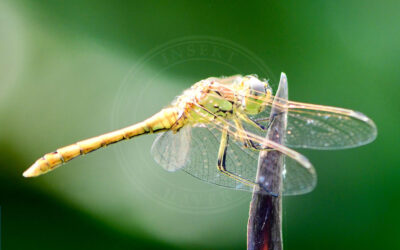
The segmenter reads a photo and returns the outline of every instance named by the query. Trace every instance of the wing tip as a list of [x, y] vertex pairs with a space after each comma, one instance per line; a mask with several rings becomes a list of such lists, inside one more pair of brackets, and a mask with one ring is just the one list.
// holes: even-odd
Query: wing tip
[[377, 127], [374, 121], [364, 114], [358, 111], [352, 111], [352, 116], [357, 119], [362, 121], [367, 124], [370, 128], [370, 132], [371, 136], [366, 140], [358, 145], [353, 146], [361, 146], [370, 143], [375, 140], [378, 134]]

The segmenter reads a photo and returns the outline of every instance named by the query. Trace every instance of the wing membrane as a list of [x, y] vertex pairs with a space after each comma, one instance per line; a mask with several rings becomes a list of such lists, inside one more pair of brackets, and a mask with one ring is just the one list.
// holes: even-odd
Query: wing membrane
[[[324, 149], [328, 150], [333, 149], [342, 149], [360, 146], [368, 143], [374, 140], [377, 135], [377, 131], [376, 126], [372, 120], [363, 114], [359, 112], [347, 109], [328, 106], [304, 103], [282, 100], [281, 103], [275, 103], [283, 110], [287, 110], [287, 134], [285, 140], [284, 145], [297, 148]], [[264, 111], [252, 117], [253, 120], [257, 120], [269, 118], [272, 103], [271, 99], [264, 102], [265, 107]], [[250, 127], [245, 127], [254, 133], [263, 137], [264, 132]], [[268, 120], [260, 123], [265, 126], [268, 126]], [[274, 96], [273, 100], [279, 100], [280, 98]], [[256, 100], [258, 96], [251, 96]], [[222, 98], [217, 96], [212, 96], [215, 98]], [[252, 101], [251, 99], [246, 101]]]
[[[217, 168], [217, 158], [221, 135], [221, 131], [217, 129], [214, 126], [210, 125], [208, 126], [196, 127], [192, 128], [192, 146], [190, 152], [191, 161], [183, 170], [189, 174], [201, 180], [217, 185], [235, 189], [239, 189], [248, 191], [252, 191], [252, 187], [247, 186], [221, 173]], [[237, 145], [235, 141], [230, 139], [228, 142], [228, 147], [226, 159], [226, 169], [244, 178], [254, 181], [257, 165], [257, 156], [252, 152]]]
[[180, 131], [174, 134], [172, 131], [168, 131], [161, 134], [156, 138], [152, 145], [151, 152], [156, 162], [160, 165], [166, 170], [172, 172], [176, 171], [186, 166], [189, 161], [189, 152], [191, 141], [191, 127], [183, 127]]
[[320, 149], [337, 149], [355, 147], [363, 145], [373, 141], [376, 137], [376, 127], [372, 120], [360, 112], [340, 108], [318, 105], [309, 104], [294, 102], [289, 102], [287, 134], [286, 136], [285, 145], [293, 147]]
[[[243, 147], [243, 139], [251, 140], [252, 142], [261, 146], [271, 148], [283, 154], [285, 164], [285, 168], [283, 172], [283, 186], [282, 191], [283, 195], [295, 195], [309, 192], [315, 187], [317, 178], [313, 167], [307, 158], [297, 152], [282, 145], [261, 137], [248, 131], [242, 131], [231, 121], [218, 117], [216, 120], [198, 129], [205, 129], [200, 133], [212, 133], [214, 139], [212, 141], [213, 146], [212, 150], [205, 152], [203, 148], [208, 144], [196, 147], [194, 141], [201, 141], [206, 140], [211, 137], [210, 135], [198, 136], [194, 133], [192, 133], [192, 147], [203, 151], [202, 155], [214, 155], [212, 159], [214, 162], [214, 169], [208, 170], [207, 175], [199, 175], [197, 169], [201, 164], [197, 165], [193, 164], [193, 167], [186, 167], [185, 171], [198, 178], [208, 182], [227, 187], [252, 191], [252, 188], [244, 185], [222, 174], [216, 169], [217, 161], [217, 155], [219, 144], [219, 140], [221, 132], [224, 128], [228, 128], [228, 132], [230, 137], [227, 151], [226, 166], [227, 170], [232, 172], [248, 180], [255, 182], [258, 158], [258, 151]], [[276, 193], [277, 190], [268, 190]], [[195, 140], [193, 136], [200, 137]], [[198, 115], [203, 115], [199, 111]]]
[[[155, 161], [168, 171], [175, 171], [182, 169], [189, 174], [203, 181], [228, 188], [252, 191], [252, 187], [247, 186], [221, 173], [217, 168], [217, 156], [221, 135], [221, 131], [220, 127], [213, 124], [204, 125], [197, 127], [185, 127], [175, 134], [169, 131], [159, 135], [154, 142], [151, 150]], [[227, 170], [232, 172], [248, 180], [255, 181], [258, 161], [258, 151], [246, 148], [244, 148], [241, 141], [235, 139], [236, 133], [230, 132], [226, 161]], [[306, 193], [310, 191], [314, 188], [316, 181], [316, 176], [312, 167], [305, 168], [298, 161], [286, 156], [285, 157], [285, 169], [283, 172], [283, 195], [294, 195]], [[272, 192], [277, 192], [277, 190], [269, 190]]]

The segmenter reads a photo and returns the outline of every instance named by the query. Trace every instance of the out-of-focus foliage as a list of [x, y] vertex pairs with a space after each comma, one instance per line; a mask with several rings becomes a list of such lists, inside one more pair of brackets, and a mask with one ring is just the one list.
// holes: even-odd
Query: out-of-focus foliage
[[[246, 242], [246, 227], [250, 194], [223, 189], [206, 184], [182, 173], [165, 173], [151, 158], [150, 149], [154, 136], [148, 136], [110, 147], [74, 161], [51, 174], [35, 179], [22, 179], [21, 172], [42, 155], [64, 145], [139, 121], [157, 111], [197, 80], [213, 75], [256, 73], [275, 81], [282, 70], [289, 76], [289, 99], [350, 108], [361, 111], [373, 119], [378, 127], [378, 139], [373, 143], [364, 147], [341, 151], [301, 151], [312, 161], [318, 172], [319, 183], [315, 191], [308, 195], [284, 199], [284, 245], [288, 249], [400, 249], [399, 159], [397, 151], [399, 146], [400, 36], [399, 1], [294, 1], [286, 2], [266, 1], [258, 3], [221, 1], [175, 1], [171, 2], [127, 1], [17, 1], [5, 0], [0, 3], [0, 192], [2, 243], [4, 249], [132, 249], [155, 248], [244, 249]], [[254, 55], [270, 68], [263, 72], [246, 59], [231, 61], [227, 55], [238, 48], [246, 51], [246, 55]], [[175, 64], [170, 54], [163, 54], [174, 39], [173, 46], [182, 41], [190, 41], [181, 61]], [[217, 50], [212, 57], [213, 41], [222, 41]], [[206, 47], [196, 46], [205, 36]], [[197, 53], [194, 59], [189, 57], [191, 53]]]

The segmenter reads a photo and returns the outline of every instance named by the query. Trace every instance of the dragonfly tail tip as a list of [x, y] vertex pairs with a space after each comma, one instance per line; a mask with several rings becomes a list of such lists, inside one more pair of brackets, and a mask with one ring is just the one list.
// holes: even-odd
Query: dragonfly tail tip
[[39, 175], [40, 175], [40, 171], [38, 171], [37, 164], [33, 164], [32, 166], [25, 171], [24, 171], [22, 175], [24, 176], [22, 177], [28, 178], [35, 177]]
[[23, 172], [22, 176], [26, 178], [29, 178], [30, 176], [27, 172], [26, 170], [25, 172]]
[[23, 175], [23, 177], [27, 178], [35, 176], [32, 174], [32, 170], [31, 172], [29, 168], [28, 170], [24, 171], [22, 175]]

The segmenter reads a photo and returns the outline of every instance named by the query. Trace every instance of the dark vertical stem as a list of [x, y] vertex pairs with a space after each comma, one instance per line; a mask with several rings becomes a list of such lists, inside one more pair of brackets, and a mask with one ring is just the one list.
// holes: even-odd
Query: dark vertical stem
[[[277, 197], [263, 193], [254, 191], [250, 207], [247, 238], [247, 249], [252, 250], [279, 250], [283, 249], [282, 240], [282, 205], [281, 194], [283, 162], [283, 158], [280, 152], [276, 151], [260, 151], [257, 176], [257, 181], [261, 183], [260, 178], [265, 182], [269, 184], [270, 189], [279, 194]], [[273, 104], [277, 102], [284, 103], [288, 96], [287, 80], [286, 75], [282, 73], [278, 89], [275, 96], [279, 97], [279, 100], [275, 99], [272, 105], [270, 118], [275, 117], [267, 133], [266, 138], [279, 143], [283, 143], [286, 127], [286, 111]]]

